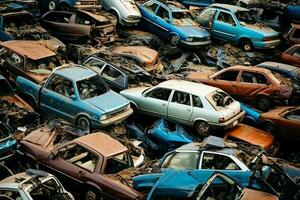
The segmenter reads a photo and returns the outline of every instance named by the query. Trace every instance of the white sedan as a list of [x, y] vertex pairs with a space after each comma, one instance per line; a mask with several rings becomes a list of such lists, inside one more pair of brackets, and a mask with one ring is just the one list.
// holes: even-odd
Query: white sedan
[[237, 122], [244, 117], [245, 112], [241, 110], [239, 102], [235, 100], [223, 91], [215, 87], [209, 86], [199, 83], [180, 80], [169, 80], [152, 87], [140, 87], [123, 90], [119, 93], [131, 101], [133, 108], [135, 108], [139, 111], [146, 114], [158, 117], [162, 117], [188, 126], [193, 126], [198, 133], [202, 135], [207, 135], [211, 129], [219, 129], [223, 130], [230, 129], [239, 123]]

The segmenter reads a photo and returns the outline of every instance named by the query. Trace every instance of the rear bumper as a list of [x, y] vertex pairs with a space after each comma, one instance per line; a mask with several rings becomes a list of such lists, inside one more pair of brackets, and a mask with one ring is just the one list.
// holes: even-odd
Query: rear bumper
[[213, 123], [209, 123], [209, 124], [212, 129], [219, 130], [226, 130], [231, 128], [238, 124], [239, 121], [240, 123], [243, 119], [245, 115], [245, 111], [241, 111], [240, 113], [227, 121], [223, 123], [217, 123], [219, 124]]
[[92, 121], [92, 127], [97, 128], [105, 127], [110, 125], [119, 123], [123, 121], [129, 117], [133, 112], [133, 109], [130, 108], [130, 109], [115, 116], [107, 119], [106, 120]]
[[278, 46], [280, 42], [280, 40], [273, 40], [271, 41], [252, 41], [253, 45], [254, 48], [259, 49], [272, 49]]

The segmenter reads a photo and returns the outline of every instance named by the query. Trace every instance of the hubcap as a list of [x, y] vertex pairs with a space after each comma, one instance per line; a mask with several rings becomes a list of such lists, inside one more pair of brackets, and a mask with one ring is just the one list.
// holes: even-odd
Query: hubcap
[[50, 11], [55, 10], [56, 6], [55, 2], [54, 1], [50, 1], [49, 4], [48, 8], [49, 8]]
[[178, 43], [179, 39], [177, 36], [172, 36], [171, 41], [172, 44], [176, 45]]
[[86, 195], [86, 199], [89, 200], [96, 200], [96, 194], [94, 192], [90, 191], [88, 191]]
[[245, 50], [247, 51], [251, 50], [251, 46], [249, 44], [245, 44], [244, 47]]
[[82, 119], [79, 119], [78, 123], [79, 127], [85, 130], [89, 129], [89, 122], [84, 118], [80, 118]]
[[200, 122], [199, 127], [200, 130], [205, 132], [208, 131], [208, 125], [205, 123], [201, 123]]

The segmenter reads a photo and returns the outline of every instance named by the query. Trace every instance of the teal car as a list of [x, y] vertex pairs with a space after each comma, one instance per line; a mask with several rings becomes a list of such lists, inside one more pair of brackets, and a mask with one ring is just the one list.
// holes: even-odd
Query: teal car
[[274, 48], [279, 45], [280, 41], [279, 37], [279, 33], [270, 28], [263, 24], [256, 22], [255, 18], [248, 9], [236, 6], [225, 4], [212, 4], [211, 6], [202, 11], [196, 19], [196, 20], [200, 25], [209, 29], [212, 37], [221, 40], [230, 42], [240, 46], [246, 51], [250, 51], [254, 49], [270, 49]]

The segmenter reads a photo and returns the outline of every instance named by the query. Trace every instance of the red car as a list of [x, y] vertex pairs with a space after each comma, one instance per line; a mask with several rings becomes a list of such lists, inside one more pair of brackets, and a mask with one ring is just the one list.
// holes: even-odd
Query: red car
[[300, 44], [297, 44], [288, 49], [283, 53], [282, 52], [281, 58], [283, 62], [299, 67], [300, 67]]

